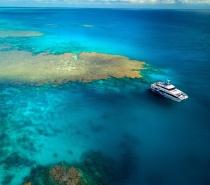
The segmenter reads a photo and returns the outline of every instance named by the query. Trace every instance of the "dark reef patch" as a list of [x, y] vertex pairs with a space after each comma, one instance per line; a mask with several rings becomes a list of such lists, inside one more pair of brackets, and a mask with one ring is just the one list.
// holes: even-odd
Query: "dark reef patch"
[[27, 120], [23, 121], [22, 125], [23, 123], [23, 126], [28, 127], [33, 125], [33, 122], [30, 120]]
[[117, 171], [117, 176], [118, 184], [122, 183], [129, 181], [133, 178], [135, 178], [139, 176], [138, 165], [139, 157], [136, 151], [136, 148], [140, 146], [141, 142], [135, 137], [128, 133], [127, 133], [125, 134], [124, 134], [121, 142], [119, 145], [120, 151], [121, 149], [121, 154], [118, 158], [117, 169], [120, 169], [118, 170]]
[[90, 130], [95, 133], [100, 133], [98, 132], [106, 131], [106, 127], [105, 129], [104, 125], [92, 123], [90, 125]]
[[114, 162], [110, 159], [105, 156], [100, 152], [90, 151], [85, 153], [81, 156], [81, 160], [79, 163], [69, 164], [64, 161], [52, 166], [41, 166], [33, 167], [30, 172], [29, 176], [24, 178], [24, 182], [30, 182], [34, 185], [57, 185], [61, 184], [64, 185], [68, 185], [70, 178], [74, 178], [75, 185], [80, 181], [79, 185], [116, 185], [115, 181], [116, 175], [115, 171]]
[[42, 126], [41, 126], [37, 128], [36, 127], [36, 131], [38, 135], [42, 135], [48, 137], [55, 137], [58, 133], [62, 132], [60, 130], [56, 129], [50, 129], [46, 127]]
[[[32, 168], [30, 172], [29, 176], [25, 177], [23, 181], [25, 182], [23, 183], [27, 182], [31, 182], [32, 180], [33, 184], [34, 185], [49, 185], [47, 184], [47, 180], [46, 178], [48, 177], [46, 177], [48, 174], [48, 170], [50, 170], [46, 167], [39, 165], [37, 166]], [[45, 183], [46, 181], [46, 184], [43, 183]]]
[[67, 152], [70, 156], [71, 155], [73, 154], [72, 150], [68, 150]]
[[58, 157], [58, 154], [57, 153], [53, 153], [53, 157], [56, 158]]
[[102, 114], [101, 117], [102, 119], [106, 119], [110, 118], [110, 115], [106, 113]]
[[101, 153], [101, 152], [90, 151], [85, 153], [84, 153], [81, 158], [81, 163], [80, 161], [79, 167], [84, 173], [87, 177], [85, 178], [89, 179], [91, 185], [101, 185], [114, 184], [114, 183], [116, 176], [115, 172], [116, 170], [114, 165], [114, 161], [112, 159], [108, 158]]
[[123, 138], [122, 145], [126, 146], [127, 144], [127, 146], [134, 145], [134, 146], [137, 145], [141, 145], [141, 141], [139, 139], [128, 133], [124, 134]]
[[138, 161], [138, 157], [137, 154], [136, 154], [130, 149], [126, 149], [128, 150], [125, 150], [120, 159], [119, 168], [120, 170], [118, 172], [118, 177], [120, 177], [121, 178], [117, 178], [122, 182], [126, 182], [128, 179], [132, 178], [132, 175], [136, 174], [138, 170], [138, 165], [137, 167], [136, 161]]
[[3, 180], [3, 182], [2, 180], [3, 185], [10, 185], [12, 180], [13, 180], [14, 176], [15, 175], [6, 175]]
[[27, 150], [31, 153], [35, 153], [38, 152], [38, 151], [35, 146], [33, 142], [31, 140], [23, 144], [21, 144], [22, 149]]
[[164, 179], [159, 173], [154, 173], [156, 174], [151, 174], [147, 179], [147, 181], [148, 185], [161, 185], [165, 184]]
[[76, 134], [77, 135], [83, 135], [83, 133], [78, 129], [77, 128], [75, 132]]
[[0, 140], [1, 142], [8, 139], [8, 137], [9, 139], [8, 134], [4, 133], [1, 133], [0, 136]]
[[10, 170], [12, 168], [29, 167], [30, 167], [34, 165], [35, 163], [35, 161], [32, 161], [28, 159], [28, 158], [24, 156], [24, 157], [19, 155], [17, 152], [15, 152], [11, 154], [10, 155], [0, 162], [0, 164], [3, 164], [4, 165], [4, 169], [6, 170]]

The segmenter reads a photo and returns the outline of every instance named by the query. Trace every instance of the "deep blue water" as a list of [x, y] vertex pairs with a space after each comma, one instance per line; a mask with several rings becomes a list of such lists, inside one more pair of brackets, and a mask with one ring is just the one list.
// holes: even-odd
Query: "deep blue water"
[[[15, 185], [23, 183], [23, 178], [28, 176], [31, 170], [39, 165], [45, 166], [52, 165], [64, 160], [70, 163], [78, 161], [83, 153], [91, 150], [100, 152], [113, 160], [118, 172], [113, 184], [129, 185], [210, 185], [210, 92], [210, 10], [137, 10], [91, 9], [2, 9], [0, 11], [0, 30], [33, 30], [43, 32], [44, 36], [25, 38], [0, 38], [0, 46], [8, 45], [12, 48], [2, 50], [16, 49], [29, 51], [35, 54], [47, 51], [56, 54], [67, 52], [93, 51], [126, 56], [130, 58], [144, 61], [151, 65], [143, 74], [144, 78], [140, 80], [134, 79], [116, 79], [102, 80], [89, 83], [70, 83], [55, 87], [49, 85], [38, 87], [25, 85], [17, 86], [5, 83], [0, 84], [0, 184], [4, 185], [8, 184]], [[189, 99], [180, 103], [174, 102], [152, 94], [146, 90], [152, 82], [171, 79], [172, 83], [189, 95]]]

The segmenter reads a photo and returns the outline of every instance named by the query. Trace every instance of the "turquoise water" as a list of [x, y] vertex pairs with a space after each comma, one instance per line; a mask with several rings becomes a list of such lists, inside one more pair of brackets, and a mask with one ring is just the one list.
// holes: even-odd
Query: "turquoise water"
[[[0, 9], [0, 30], [30, 30], [39, 31], [44, 33], [42, 37], [0, 38], [1, 46], [1, 50], [26, 50], [36, 54], [47, 51], [54, 54], [60, 54], [66, 52], [78, 53], [82, 51], [94, 51], [103, 53], [123, 55], [133, 59], [143, 60], [151, 65], [143, 74], [143, 79], [112, 79], [96, 81], [89, 83], [69, 83], [54, 87], [47, 85], [38, 87], [25, 85], [18, 86], [5, 83], [0, 84], [0, 172], [0, 185], [15, 185], [22, 184], [36, 166], [50, 166], [64, 160], [70, 163], [80, 162], [82, 154], [88, 151], [100, 151], [103, 155], [112, 159], [117, 172], [111, 184], [130, 185], [205, 185], [210, 184], [210, 117], [209, 113], [210, 103], [210, 75], [209, 71], [210, 63], [210, 11], [194, 10], [183, 11], [175, 10], [126, 10], [104, 9], [12, 9]], [[174, 84], [189, 95], [189, 99], [180, 103], [174, 102], [149, 93], [147, 89], [152, 82], [163, 80], [170, 78]]]

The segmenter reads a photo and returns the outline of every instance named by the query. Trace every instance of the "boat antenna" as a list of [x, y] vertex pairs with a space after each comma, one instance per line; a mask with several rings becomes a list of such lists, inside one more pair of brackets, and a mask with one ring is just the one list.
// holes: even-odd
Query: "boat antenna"
[[170, 82], [170, 81], [167, 77], [167, 83], [169, 86]]

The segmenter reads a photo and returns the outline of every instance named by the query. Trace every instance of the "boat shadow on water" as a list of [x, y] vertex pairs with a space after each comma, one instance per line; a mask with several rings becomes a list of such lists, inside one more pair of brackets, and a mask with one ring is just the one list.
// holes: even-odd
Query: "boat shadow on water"
[[146, 91], [145, 89], [144, 95], [147, 102], [148, 100], [148, 104], [158, 105], [161, 106], [165, 107], [169, 108], [167, 107], [172, 107], [177, 106], [179, 102], [176, 102], [166, 98], [158, 94], [156, 94], [147, 89]]

